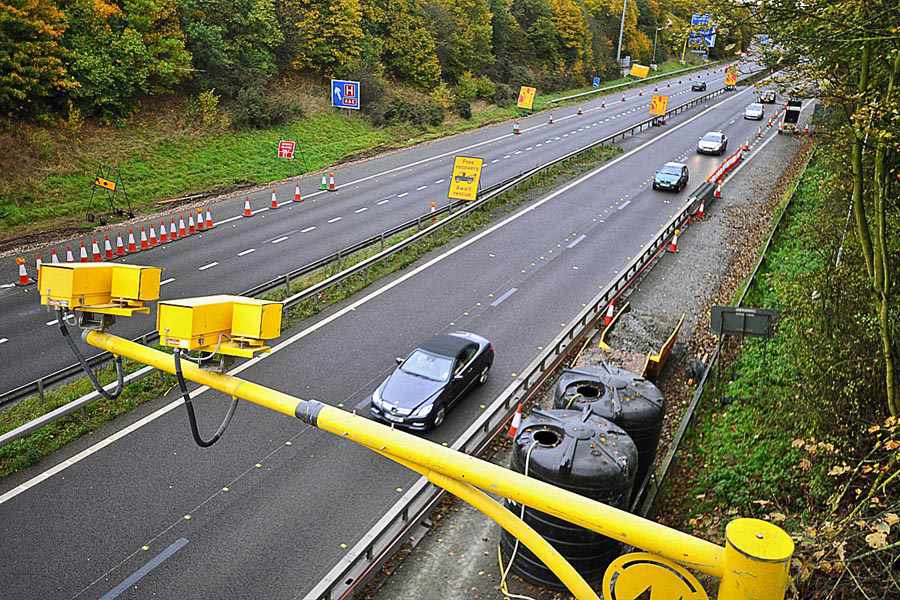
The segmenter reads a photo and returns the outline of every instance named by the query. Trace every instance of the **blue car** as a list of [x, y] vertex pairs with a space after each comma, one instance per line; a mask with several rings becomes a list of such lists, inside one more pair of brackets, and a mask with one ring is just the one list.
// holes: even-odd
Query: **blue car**
[[661, 169], [656, 172], [652, 186], [654, 190], [666, 190], [680, 192], [687, 185], [689, 178], [689, 174], [687, 165], [676, 162], [667, 162]]

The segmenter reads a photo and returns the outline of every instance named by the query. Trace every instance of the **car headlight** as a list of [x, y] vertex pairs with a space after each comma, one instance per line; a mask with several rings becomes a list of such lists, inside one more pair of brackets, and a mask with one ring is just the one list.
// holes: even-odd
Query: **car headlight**
[[372, 394], [372, 404], [376, 407], [380, 409], [383, 407], [383, 400], [381, 396], [381, 387], [383, 386], [378, 386]]
[[413, 416], [418, 417], [427, 417], [433, 409], [433, 403], [427, 403], [414, 411]]

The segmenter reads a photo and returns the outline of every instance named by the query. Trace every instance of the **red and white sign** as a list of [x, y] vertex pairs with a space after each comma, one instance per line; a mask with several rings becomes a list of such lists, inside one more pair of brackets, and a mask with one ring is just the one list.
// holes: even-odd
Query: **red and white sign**
[[293, 159], [296, 147], [296, 142], [291, 140], [281, 140], [278, 145], [277, 154], [278, 158]]

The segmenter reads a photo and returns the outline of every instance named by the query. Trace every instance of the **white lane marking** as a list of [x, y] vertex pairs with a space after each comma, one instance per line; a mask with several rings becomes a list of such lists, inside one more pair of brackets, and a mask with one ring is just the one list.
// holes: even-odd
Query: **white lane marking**
[[408, 192], [405, 192], [397, 195], [398, 198], [402, 198], [408, 195]]
[[416, 187], [416, 191], [420, 191], [426, 189], [427, 187], [427, 185], [423, 185], [417, 188]]
[[626, 200], [622, 205], [617, 208], [617, 210], [622, 210], [628, 206], [631, 202], [631, 200]]
[[503, 159], [508, 159], [512, 156], [508, 154], [503, 156]]
[[327, 221], [329, 223], [333, 223], [341, 220], [343, 218], [341, 217], [336, 217]]
[[500, 161], [500, 159], [495, 159], [491, 161], [491, 164], [494, 164]]
[[359, 209], [358, 209], [355, 211], [354, 212], [358, 214], [364, 212], [369, 209], [367, 207], [363, 207]]
[[520, 149], [519, 151], [515, 151], [514, 154], [514, 155], [518, 155], [522, 153], [522, 152]]
[[310, 226], [300, 231], [302, 233], [306, 233], [314, 230], [317, 228], [314, 226]]
[[570, 249], [573, 248], [587, 237], [585, 236], [587, 235], [583, 234], [579, 236], [569, 244], [566, 247]]
[[8, 338], [0, 338], [0, 344], [6, 343], [8, 340]]
[[280, 243], [289, 239], [289, 237], [287, 236], [283, 236], [271, 241], [272, 244], [276, 244]]
[[255, 248], [252, 248], [248, 249], [238, 253], [237, 256], [241, 257], [249, 254], [255, 252]]
[[0, 288], [10, 288], [15, 286], [15, 283], [11, 283], [7, 284], [0, 284]]
[[382, 205], [389, 202], [390, 200], [388, 199], [384, 199], [386, 200], [382, 200], [376, 203], [376, 205]]
[[175, 279], [174, 277], [170, 277], [160, 282], [160, 286], [169, 284], [170, 283], [176, 280]]
[[446, 180], [444, 179], [440, 179], [438, 180], [437, 180], [433, 183], [438, 184], [442, 183]]
[[[490, 227], [414, 269], [339, 310], [279, 343], [269, 352], [246, 361], [229, 371], [229, 375], [235, 376], [264, 359], [275, 354], [371, 301], [438, 263], [535, 210], [557, 197], [663, 139], [729, 101], [739, 97], [752, 88], [745, 89], [725, 98], [696, 115], [595, 169]], [[51, 467], [0, 496], [0, 505], [73, 466], [97, 452], [161, 417], [184, 403], [183, 399], [178, 399], [105, 438], [66, 460]], [[210, 389], [202, 385], [189, 394], [192, 399]], [[150, 367], [144, 367], [149, 373]]]
[[496, 307], [516, 292], [518, 288], [511, 288], [491, 303], [491, 307], [492, 306]]
[[217, 225], [221, 225], [244, 218], [242, 214], [241, 214], [230, 217], [220, 220], [219, 219], [216, 223]]
[[202, 266], [198, 268], [199, 271], [203, 271], [218, 265], [220, 263], [216, 262], [213, 262], [206, 265]]
[[101, 597], [100, 600], [114, 600], [133, 587], [144, 577], [190, 542], [185, 538], [179, 538], [161, 552], [130, 575], [116, 586]]
[[47, 326], [52, 326], [57, 324], [58, 323], [58, 319], [56, 319], [46, 323]]
[[533, 147], [528, 147], [527, 146], [526, 151], [529, 151], [533, 149]]

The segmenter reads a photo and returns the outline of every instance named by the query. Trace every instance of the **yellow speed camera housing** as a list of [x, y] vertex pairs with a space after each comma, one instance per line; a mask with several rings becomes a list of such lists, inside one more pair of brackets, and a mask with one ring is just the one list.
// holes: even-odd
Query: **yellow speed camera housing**
[[42, 264], [38, 276], [38, 285], [42, 304], [56, 308], [129, 317], [136, 313], [149, 313], [149, 308], [143, 303], [159, 299], [161, 268], [104, 262], [94, 263], [76, 263]]
[[190, 351], [196, 350], [231, 356], [250, 358], [256, 353], [270, 351], [269, 347], [264, 344], [265, 340], [277, 338], [280, 334], [282, 307], [281, 303], [231, 295], [209, 296], [159, 302], [157, 313], [157, 327], [162, 345]]

